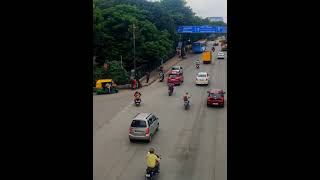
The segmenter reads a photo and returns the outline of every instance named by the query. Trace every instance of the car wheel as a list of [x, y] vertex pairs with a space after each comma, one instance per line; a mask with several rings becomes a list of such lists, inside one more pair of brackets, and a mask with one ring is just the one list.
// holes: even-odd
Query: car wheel
[[207, 103], [207, 107], [210, 107], [210, 104]]
[[131, 139], [129, 139], [132, 144], [133, 140]]
[[152, 136], [150, 134], [148, 141], [150, 144], [152, 140]]
[[156, 129], [157, 132], [159, 129], [159, 123], [158, 126]]

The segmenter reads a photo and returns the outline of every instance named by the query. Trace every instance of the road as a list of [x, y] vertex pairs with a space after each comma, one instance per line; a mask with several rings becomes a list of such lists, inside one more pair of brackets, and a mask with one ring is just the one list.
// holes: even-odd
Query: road
[[[135, 107], [132, 100], [133, 92], [129, 90], [118, 94], [97, 96], [93, 97], [94, 128], [93, 141], [93, 180], [143, 180], [146, 166], [145, 157], [146, 153], [150, 147], [154, 147], [162, 157], [161, 164], [161, 174], [155, 179], [162, 180], [227, 180], [227, 104], [222, 108], [209, 108], [206, 106], [207, 90], [213, 88], [221, 88], [227, 91], [227, 52], [225, 60], [216, 60], [217, 53], [220, 48], [216, 48], [213, 64], [200, 65], [200, 70], [195, 68], [194, 60], [201, 55], [189, 55], [189, 57], [179, 63], [184, 69], [184, 83], [180, 86], [175, 87], [173, 95], [169, 97], [167, 91], [166, 83], [156, 82], [149, 86], [142, 89], [142, 103], [140, 107]], [[160, 126], [159, 130], [153, 138], [151, 143], [143, 142], [130, 143], [128, 136], [128, 129], [132, 119], [138, 112], [152, 112], [159, 117]], [[205, 71], [210, 74], [210, 86], [197, 86], [194, 84], [196, 72]], [[183, 107], [182, 95], [187, 91], [192, 95], [190, 109], [186, 111]], [[207, 48], [211, 48], [210, 44]]]

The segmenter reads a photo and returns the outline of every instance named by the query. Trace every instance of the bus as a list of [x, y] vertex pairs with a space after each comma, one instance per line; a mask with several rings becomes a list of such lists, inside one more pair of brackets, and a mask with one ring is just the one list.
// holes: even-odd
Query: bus
[[201, 53], [205, 51], [206, 49], [206, 41], [204, 40], [198, 40], [200, 41], [193, 42], [192, 45], [192, 51], [195, 53]]

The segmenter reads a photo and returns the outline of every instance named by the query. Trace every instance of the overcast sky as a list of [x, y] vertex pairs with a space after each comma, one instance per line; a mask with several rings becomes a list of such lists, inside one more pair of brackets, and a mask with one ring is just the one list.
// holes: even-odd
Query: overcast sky
[[190, 6], [192, 9], [196, 14], [196, 15], [204, 18], [209, 17], [223, 17], [225, 22], [227, 22], [227, 0], [186, 0], [187, 2], [187, 6]]

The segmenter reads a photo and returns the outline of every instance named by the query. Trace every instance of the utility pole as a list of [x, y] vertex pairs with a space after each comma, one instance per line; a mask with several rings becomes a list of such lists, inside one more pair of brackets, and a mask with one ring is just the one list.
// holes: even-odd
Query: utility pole
[[135, 51], [135, 28], [136, 28], [134, 24], [132, 26], [133, 40], [133, 53], [134, 67], [134, 76], [136, 76], [136, 66]]
[[122, 55], [120, 55], [120, 60], [122, 69], [124, 69], [123, 66], [122, 59]]

